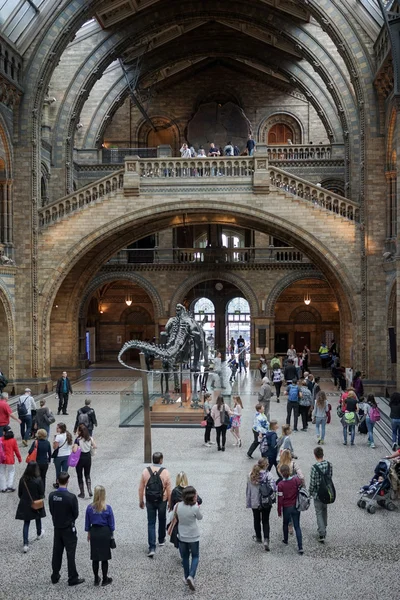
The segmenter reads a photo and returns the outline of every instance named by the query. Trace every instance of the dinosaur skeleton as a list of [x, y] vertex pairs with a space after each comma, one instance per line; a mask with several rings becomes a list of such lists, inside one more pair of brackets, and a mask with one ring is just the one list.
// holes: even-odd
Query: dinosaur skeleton
[[163, 403], [173, 402], [169, 394], [169, 377], [172, 372], [174, 377], [175, 392], [180, 393], [180, 387], [178, 373], [179, 365], [188, 363], [193, 351], [193, 359], [191, 367], [194, 382], [192, 400], [192, 406], [196, 408], [198, 404], [197, 384], [200, 374], [200, 360], [204, 358], [204, 366], [207, 372], [209, 367], [208, 348], [205, 338], [205, 334], [202, 324], [195, 321], [183, 305], [179, 304], [176, 307], [176, 316], [169, 319], [161, 336], [166, 341], [161, 344], [153, 344], [138, 340], [132, 340], [125, 343], [118, 355], [119, 363], [128, 368], [134, 369], [134, 367], [127, 365], [122, 359], [123, 354], [130, 349], [135, 348], [146, 354], [151, 355], [162, 360], [164, 371], [162, 375], [161, 383], [162, 387], [164, 375], [166, 385], [163, 397]]

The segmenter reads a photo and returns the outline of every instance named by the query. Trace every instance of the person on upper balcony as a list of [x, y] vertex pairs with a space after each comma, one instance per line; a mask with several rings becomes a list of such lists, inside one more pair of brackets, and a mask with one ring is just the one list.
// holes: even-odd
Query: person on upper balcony
[[208, 154], [209, 157], [215, 157], [220, 156], [220, 152], [218, 148], [216, 147], [214, 143], [211, 143], [210, 146]]
[[234, 156], [234, 148], [231, 141], [229, 141], [224, 148], [224, 155], [227, 156]]
[[181, 158], [190, 159], [191, 157], [191, 151], [187, 143], [183, 143], [181, 149], [180, 148]]
[[256, 146], [256, 142], [252, 139], [252, 135], [249, 135], [246, 146], [248, 153], [249, 156], [253, 156], [255, 147]]

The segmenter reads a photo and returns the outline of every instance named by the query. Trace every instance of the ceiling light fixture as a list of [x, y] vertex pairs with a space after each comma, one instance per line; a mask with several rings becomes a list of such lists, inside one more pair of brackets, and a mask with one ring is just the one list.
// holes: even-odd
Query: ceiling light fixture
[[311, 298], [309, 294], [310, 293], [307, 293], [304, 298], [304, 303], [308, 306], [311, 302]]

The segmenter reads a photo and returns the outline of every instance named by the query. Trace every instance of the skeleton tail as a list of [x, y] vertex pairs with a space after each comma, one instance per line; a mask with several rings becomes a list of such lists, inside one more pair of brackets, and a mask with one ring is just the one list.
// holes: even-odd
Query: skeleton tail
[[118, 355], [118, 361], [124, 366], [135, 370], [135, 368], [126, 364], [122, 359], [123, 354], [128, 350], [132, 348], [138, 349], [142, 352], [149, 352], [157, 358], [164, 360], [172, 360], [179, 352], [182, 346], [182, 340], [180, 335], [178, 334], [172, 346], [168, 348], [163, 348], [160, 346], [146, 342], [137, 340], [132, 340], [125, 343]]

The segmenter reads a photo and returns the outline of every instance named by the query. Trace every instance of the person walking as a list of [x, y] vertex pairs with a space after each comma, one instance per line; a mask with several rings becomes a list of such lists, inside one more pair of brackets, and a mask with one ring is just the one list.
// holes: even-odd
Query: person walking
[[366, 409], [366, 422], [368, 433], [368, 445], [373, 449], [377, 448], [376, 447], [374, 442], [373, 431], [375, 423], [380, 420], [380, 412], [377, 403], [373, 394], [369, 394], [367, 397], [367, 401], [364, 405]]
[[253, 424], [253, 428], [252, 428], [254, 439], [252, 443], [247, 452], [247, 456], [251, 459], [254, 452], [259, 445], [262, 439], [262, 436], [267, 433], [269, 424], [267, 419], [264, 413], [264, 405], [258, 403], [255, 407], [256, 412], [254, 416]]
[[268, 471], [272, 471], [271, 470], [274, 465], [277, 471], [278, 440], [277, 432], [278, 428], [278, 422], [275, 420], [271, 420], [269, 424], [269, 429], [266, 434], [263, 435], [260, 447], [262, 457], [267, 459], [268, 463]]
[[278, 404], [280, 401], [280, 395], [283, 378], [283, 374], [282, 371], [279, 366], [275, 363], [273, 368], [272, 377], [272, 381], [276, 390], [277, 402]]
[[44, 429], [38, 429], [36, 435], [36, 440], [32, 444], [28, 452], [28, 456], [32, 454], [36, 447], [36, 461], [38, 465], [40, 475], [43, 485], [43, 495], [45, 492], [46, 476], [49, 464], [51, 461], [51, 447], [50, 443], [47, 438], [47, 431]]
[[96, 415], [94, 410], [91, 406], [91, 399], [87, 398], [85, 400], [85, 405], [78, 410], [74, 427], [74, 435], [77, 432], [79, 425], [83, 424], [88, 430], [90, 435], [92, 437], [94, 428], [98, 426], [97, 421]]
[[58, 399], [58, 410], [57, 414], [60, 415], [62, 411], [63, 415], [68, 415], [67, 410], [68, 405], [69, 395], [73, 393], [71, 385], [70, 380], [67, 375], [67, 371], [64, 371], [61, 378], [58, 379], [56, 386], [56, 396]]
[[299, 409], [300, 415], [302, 419], [302, 431], [308, 431], [308, 419], [313, 403], [312, 394], [308, 388], [307, 383], [304, 379], [301, 383], [300, 390]]
[[324, 475], [331, 479], [333, 475], [333, 465], [324, 459], [324, 453], [322, 447], [316, 447], [314, 450], [314, 454], [316, 462], [311, 468], [309, 490], [309, 494], [314, 500], [314, 506], [317, 520], [318, 540], [321, 544], [325, 542], [327, 525], [327, 504], [322, 501], [319, 497], [320, 484]]
[[233, 399], [234, 402], [233, 417], [230, 431], [236, 440], [233, 445], [235, 446], [242, 447], [242, 442], [240, 436], [241, 414], [242, 416], [243, 405], [240, 396], [234, 396]]
[[266, 375], [262, 380], [262, 384], [259, 391], [258, 396], [258, 403], [263, 404], [264, 406], [264, 411], [268, 420], [270, 416], [270, 405], [272, 392], [269, 379]]
[[362, 399], [364, 396], [364, 392], [363, 383], [361, 377], [361, 372], [356, 370], [352, 384], [353, 389], [356, 393], [358, 400]]
[[36, 411], [36, 405], [29, 388], [26, 388], [24, 394], [20, 396], [18, 401], [17, 408], [18, 416], [20, 420], [20, 427], [22, 442], [23, 446], [28, 446], [28, 440], [31, 436], [32, 424], [32, 411]]
[[41, 408], [37, 409], [35, 418], [36, 422], [37, 431], [40, 429], [44, 429], [47, 433], [48, 438], [50, 434], [50, 425], [56, 421], [53, 414], [50, 410], [46, 405], [46, 400], [41, 398], [40, 403], [40, 407]]
[[303, 473], [298, 464], [294, 458], [292, 452], [288, 449], [284, 449], [281, 453], [279, 458], [279, 462], [277, 468], [277, 472], [280, 477], [282, 477], [281, 468], [285, 465], [289, 466], [289, 471], [291, 476], [295, 475], [302, 481], [303, 486], [305, 482], [305, 477]]
[[211, 442], [211, 431], [214, 425], [213, 419], [211, 415], [211, 411], [212, 405], [211, 403], [212, 397], [211, 393], [206, 393], [204, 396], [203, 411], [204, 409], [204, 420], [206, 423], [204, 437], [204, 445], [207, 447], [212, 447], [210, 446], [216, 442]]
[[51, 580], [53, 584], [57, 584], [60, 579], [60, 572], [62, 564], [63, 553], [65, 548], [67, 557], [68, 575], [68, 585], [71, 586], [82, 584], [86, 579], [80, 578], [76, 568], [75, 558], [77, 543], [77, 532], [75, 523], [79, 515], [78, 501], [76, 495], [67, 490], [70, 475], [66, 472], [60, 472], [58, 476], [58, 489], [53, 491], [49, 495], [49, 509], [52, 516], [54, 528], [54, 535], [52, 561], [52, 571]]
[[[67, 429], [65, 423], [58, 423], [56, 429], [56, 434], [54, 437], [52, 459], [53, 457], [56, 471], [56, 481], [60, 473], [61, 472], [68, 472], [68, 458], [71, 453], [73, 441], [71, 433]], [[57, 488], [57, 482], [52, 486]]]
[[94, 498], [92, 503], [86, 508], [85, 523], [85, 530], [87, 533], [87, 539], [90, 544], [90, 558], [92, 562], [92, 567], [94, 575], [94, 585], [98, 587], [100, 583], [99, 570], [99, 565], [101, 561], [102, 575], [102, 587], [112, 583], [112, 578], [108, 576], [108, 561], [112, 559], [111, 552], [111, 546], [114, 545], [112, 541], [114, 536], [115, 526], [115, 521], [112, 507], [106, 503], [106, 491], [103, 486], [99, 485], [94, 488]]
[[395, 392], [391, 395], [389, 403], [392, 434], [392, 447], [393, 453], [400, 448], [400, 392]]
[[[259, 543], [264, 543], [265, 552], [270, 550], [270, 526], [269, 522], [271, 509], [276, 495], [276, 486], [275, 481], [270, 473], [268, 461], [266, 458], [260, 458], [252, 470], [248, 477], [246, 492], [246, 507], [252, 509], [253, 515], [253, 523], [255, 534], [252, 538]], [[263, 503], [261, 501], [262, 491], [268, 492]], [[260, 485], [263, 486], [260, 491]]]
[[153, 558], [155, 554], [156, 546], [156, 520], [158, 514], [158, 539], [160, 547], [165, 545], [166, 529], [166, 516], [167, 504], [170, 505], [171, 489], [171, 482], [168, 470], [162, 467], [163, 461], [163, 454], [160, 452], [155, 452], [152, 457], [153, 463], [152, 465], [143, 470], [139, 486], [139, 505], [141, 509], [147, 508], [148, 530], [148, 547], [149, 545], [148, 557]]
[[297, 370], [294, 364], [294, 360], [293, 359], [289, 359], [286, 364], [284, 371], [284, 381], [285, 379], [287, 385], [291, 384], [293, 382], [297, 381]]
[[76, 466], [76, 471], [80, 493], [78, 494], [78, 498], [85, 498], [83, 478], [83, 471], [84, 475], [89, 497], [93, 496], [91, 485], [91, 471], [92, 455], [97, 447], [86, 426], [82, 424], [78, 426], [78, 436], [75, 441], [71, 452], [76, 452], [79, 447], [81, 452], [79, 460]]
[[[171, 494], [170, 507], [170, 515], [174, 509], [175, 505], [182, 500], [182, 493], [185, 488], [189, 485], [187, 476], [185, 472], [182, 471], [176, 475], [176, 487], [172, 490]], [[179, 549], [178, 529], [177, 524], [173, 528], [170, 534], [170, 542], [174, 544], [177, 549]], [[197, 496], [197, 502], [200, 506], [202, 504], [202, 500], [198, 494]]]
[[343, 429], [343, 436], [344, 440], [342, 444], [347, 445], [347, 437], [349, 433], [351, 437], [351, 445], [354, 446], [355, 434], [355, 428], [357, 424], [358, 420], [358, 409], [357, 398], [355, 392], [350, 391], [347, 396], [343, 403], [344, 405], [344, 412], [341, 420]]
[[0, 439], [3, 435], [3, 431], [4, 427], [9, 426], [10, 422], [10, 417], [16, 421], [21, 425], [21, 421], [17, 415], [13, 413], [11, 408], [8, 403], [8, 397], [9, 397], [7, 392], [2, 392], [0, 399]]
[[27, 553], [29, 549], [29, 532], [30, 522], [34, 519], [36, 524], [37, 540], [43, 539], [44, 531], [42, 527], [41, 519], [46, 516], [43, 499], [44, 497], [44, 491], [39, 469], [38, 464], [32, 460], [27, 466], [24, 473], [19, 482], [18, 491], [19, 502], [16, 513], [16, 519], [24, 521], [23, 530], [23, 552]]
[[15, 456], [20, 464], [22, 460], [18, 445], [14, 437], [14, 434], [9, 425], [3, 425], [3, 435], [0, 440], [3, 447], [4, 455], [4, 462], [0, 464], [0, 490], [2, 493], [15, 491], [14, 485], [15, 471]]
[[224, 401], [223, 397], [220, 395], [218, 395], [216, 404], [211, 408], [211, 413], [216, 431], [216, 439], [217, 443], [218, 451], [225, 451], [226, 433], [229, 421], [231, 415], [231, 411], [228, 405]]
[[317, 442], [319, 444], [324, 444], [328, 407], [329, 409], [327, 398], [325, 392], [321, 391], [317, 395], [314, 402], [313, 419], [315, 419]]
[[278, 448], [280, 455], [284, 450], [288, 450], [290, 451], [292, 456], [294, 457], [294, 451], [290, 436], [292, 432], [290, 427], [291, 426], [286, 424], [282, 426], [282, 430], [281, 435], [278, 440]]
[[298, 427], [299, 406], [299, 402], [302, 396], [299, 386], [297, 384], [297, 380], [293, 379], [291, 383], [287, 387], [285, 393], [288, 397], [287, 408], [287, 413], [286, 424], [290, 425], [291, 416], [293, 411], [294, 419], [294, 424], [293, 431], [296, 432], [298, 431], [297, 425]]
[[299, 477], [290, 475], [290, 470], [288, 465], [282, 465], [280, 469], [282, 480], [277, 484], [278, 492], [278, 516], [283, 518], [283, 543], [288, 546], [289, 522], [292, 521], [296, 534], [298, 548], [298, 552], [301, 556], [303, 553], [302, 532], [300, 526], [300, 512], [296, 507], [298, 491], [302, 484], [302, 482]]
[[182, 501], [177, 504], [174, 511], [178, 520], [179, 551], [181, 556], [185, 582], [192, 591], [195, 591], [195, 578], [199, 562], [199, 548], [200, 532], [198, 526], [198, 520], [202, 520], [203, 516], [200, 510], [196, 489], [191, 486], [187, 486], [182, 492]]

